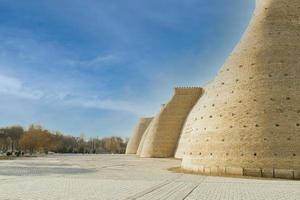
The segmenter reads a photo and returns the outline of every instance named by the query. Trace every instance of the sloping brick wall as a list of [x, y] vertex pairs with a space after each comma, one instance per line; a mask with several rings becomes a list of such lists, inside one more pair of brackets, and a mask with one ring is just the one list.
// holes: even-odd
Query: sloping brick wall
[[292, 177], [299, 176], [300, 164], [300, 0], [259, 0], [251, 22], [243, 37], [222, 68], [214, 81], [207, 85], [204, 89], [204, 93], [190, 113], [183, 129], [181, 137], [185, 138], [183, 144], [184, 148], [178, 153], [177, 157], [183, 157], [182, 168], [199, 172], [234, 173], [245, 175], [255, 174], [263, 176], [264, 172], [275, 177]]
[[183, 125], [188, 114], [199, 98], [202, 94], [202, 88], [175, 88], [175, 93], [171, 100], [163, 107], [159, 113], [154, 119], [146, 133], [141, 151], [139, 152], [141, 157], [173, 157], [175, 152], [178, 141]]
[[131, 138], [130, 138], [126, 148], [126, 154], [136, 154], [141, 140], [144, 133], [147, 128], [151, 122], [153, 118], [141, 118], [138, 123], [134, 130], [133, 134], [132, 134]]

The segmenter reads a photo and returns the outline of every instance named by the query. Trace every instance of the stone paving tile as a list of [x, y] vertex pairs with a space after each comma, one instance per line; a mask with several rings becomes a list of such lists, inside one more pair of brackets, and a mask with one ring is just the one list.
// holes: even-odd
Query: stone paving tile
[[141, 159], [134, 156], [110, 155], [88, 155], [84, 156], [80, 155], [56, 155], [47, 157], [10, 161], [0, 161], [0, 200], [127, 200], [133, 199], [144, 200], [179, 200], [183, 199], [194, 200], [281, 200], [300, 200], [300, 181], [260, 179], [229, 178], [219, 177], [211, 177], [170, 172], [166, 169], [180, 165], [180, 161], [172, 159]]

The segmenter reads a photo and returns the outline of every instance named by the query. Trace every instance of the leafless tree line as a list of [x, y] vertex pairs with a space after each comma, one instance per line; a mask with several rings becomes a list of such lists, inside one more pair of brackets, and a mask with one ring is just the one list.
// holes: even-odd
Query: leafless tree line
[[38, 125], [32, 125], [26, 129], [20, 126], [15, 126], [0, 128], [0, 153], [8, 155], [15, 155], [20, 156], [25, 154], [46, 153], [50, 152], [59, 153], [114, 153], [118, 154], [125, 153], [126, 146], [129, 139], [123, 139], [120, 137], [108, 137], [99, 139], [97, 138], [91, 138], [87, 140], [82, 134], [80, 137], [66, 136], [59, 132], [52, 132]]

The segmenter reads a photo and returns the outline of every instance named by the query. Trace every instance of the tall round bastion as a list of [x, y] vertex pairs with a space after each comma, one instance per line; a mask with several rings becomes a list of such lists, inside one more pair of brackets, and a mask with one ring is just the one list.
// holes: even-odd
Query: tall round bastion
[[174, 94], [171, 99], [168, 103], [162, 106], [160, 111], [154, 118], [148, 128], [145, 132], [140, 144], [137, 154], [142, 157], [155, 157], [157, 158], [174, 157], [178, 141], [185, 121], [190, 111], [193, 107], [202, 94], [203, 90], [199, 87], [176, 87], [174, 90]]
[[225, 174], [296, 179], [300, 179], [300, 0], [257, 0], [256, 7], [251, 21], [242, 38], [214, 80], [204, 87], [204, 93], [190, 113], [183, 128], [177, 150], [176, 157], [182, 158], [182, 169], [199, 173], [220, 175]]
[[149, 118], [140, 118], [140, 119], [134, 130], [134, 131], [129, 141], [128, 142], [126, 149], [126, 154], [136, 154], [141, 140], [144, 133], [147, 128], [153, 119], [153, 117]]
[[[143, 134], [137, 152], [142, 157], [174, 157], [183, 159], [181, 166], [184, 170], [211, 175], [239, 175], [278, 178], [300, 179], [300, 103], [300, 37], [300, 1], [294, 0], [256, 0], [257, 5], [251, 21], [245, 33], [215, 78], [204, 87], [194, 105], [186, 110], [187, 117], [183, 117], [177, 122], [173, 121], [176, 117], [177, 110], [180, 109], [181, 103], [171, 104], [172, 100], [157, 114]], [[165, 127], [173, 127], [174, 132]]]

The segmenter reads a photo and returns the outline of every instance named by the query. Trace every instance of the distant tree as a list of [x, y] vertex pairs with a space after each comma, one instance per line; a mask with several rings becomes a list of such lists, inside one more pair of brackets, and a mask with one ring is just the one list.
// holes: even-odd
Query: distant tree
[[32, 154], [37, 151], [48, 153], [48, 152], [50, 149], [55, 147], [55, 138], [48, 130], [44, 130], [41, 126], [37, 125], [31, 125], [29, 128], [22, 137], [20, 141], [21, 146], [25, 149], [29, 150], [29, 153]]
[[24, 129], [20, 126], [10, 126], [12, 127], [1, 128], [0, 131], [0, 141], [2, 145], [1, 150], [5, 149], [6, 151], [10, 149], [11, 151], [15, 151], [18, 147], [19, 143], [19, 141], [21, 137], [24, 133]]
[[58, 153], [125, 153], [126, 146], [128, 141], [128, 138], [123, 139], [119, 137], [108, 137], [100, 139], [98, 138], [89, 138], [88, 141], [83, 133], [78, 137], [70, 136], [66, 136], [59, 132], [51, 132], [39, 125], [31, 125], [26, 129], [24, 129], [20, 126], [14, 126], [10, 127], [0, 128], [0, 151], [4, 153], [11, 150], [13, 151], [17, 150], [16, 153], [19, 152], [18, 155], [22, 155], [22, 151], [28, 152], [31, 154], [38, 152], [48, 153], [48, 151], [52, 151]]

